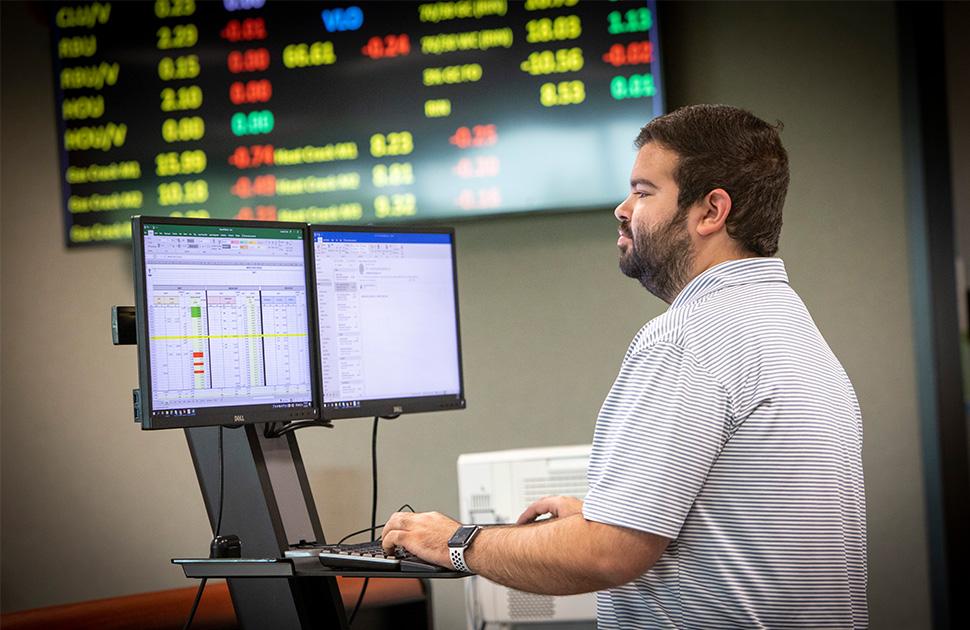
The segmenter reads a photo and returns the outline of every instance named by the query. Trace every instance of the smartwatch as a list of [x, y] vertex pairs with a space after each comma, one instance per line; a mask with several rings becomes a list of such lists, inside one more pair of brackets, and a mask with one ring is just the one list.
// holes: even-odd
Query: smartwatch
[[455, 570], [461, 572], [471, 572], [464, 560], [464, 552], [481, 529], [479, 525], [461, 525], [455, 532], [449, 540], [448, 545], [452, 564]]

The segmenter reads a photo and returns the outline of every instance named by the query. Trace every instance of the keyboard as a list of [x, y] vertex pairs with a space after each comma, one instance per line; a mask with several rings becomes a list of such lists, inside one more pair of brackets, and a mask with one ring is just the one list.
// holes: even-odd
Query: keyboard
[[369, 541], [364, 543], [331, 545], [318, 545], [310, 547], [297, 547], [286, 552], [286, 557], [304, 557], [317, 556], [322, 564], [330, 568], [351, 569], [366, 571], [446, 572], [454, 572], [452, 568], [446, 568], [423, 560], [400, 547], [392, 553], [387, 553], [382, 549], [380, 541]]

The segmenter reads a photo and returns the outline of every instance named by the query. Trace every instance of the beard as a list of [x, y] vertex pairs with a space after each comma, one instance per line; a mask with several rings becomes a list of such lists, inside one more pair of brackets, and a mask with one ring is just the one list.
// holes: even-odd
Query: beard
[[650, 232], [644, 226], [632, 233], [629, 222], [622, 222], [620, 229], [631, 241], [630, 247], [620, 253], [619, 266], [622, 273], [637, 280], [651, 293], [669, 304], [688, 282], [693, 261], [693, 253], [690, 238], [685, 228], [687, 219], [687, 212], [679, 210], [674, 217], [667, 223]]

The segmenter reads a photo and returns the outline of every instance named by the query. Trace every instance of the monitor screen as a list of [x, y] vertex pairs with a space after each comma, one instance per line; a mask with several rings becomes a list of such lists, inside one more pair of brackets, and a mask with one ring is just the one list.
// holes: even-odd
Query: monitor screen
[[290, 224], [189, 220], [137, 217], [133, 220], [138, 318], [142, 425], [145, 429], [277, 421], [315, 417], [306, 264], [306, 229]]
[[454, 233], [452, 229], [362, 228], [316, 226], [311, 228], [322, 388], [321, 411], [324, 418], [358, 417], [463, 408], [465, 404], [460, 353]]

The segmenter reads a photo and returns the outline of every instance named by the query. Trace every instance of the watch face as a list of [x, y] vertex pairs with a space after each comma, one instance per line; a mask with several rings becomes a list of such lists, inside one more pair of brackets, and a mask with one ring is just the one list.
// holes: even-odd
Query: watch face
[[472, 525], [466, 525], [459, 528], [448, 541], [448, 545], [456, 547], [465, 546], [478, 529], [478, 526]]

